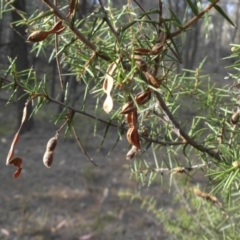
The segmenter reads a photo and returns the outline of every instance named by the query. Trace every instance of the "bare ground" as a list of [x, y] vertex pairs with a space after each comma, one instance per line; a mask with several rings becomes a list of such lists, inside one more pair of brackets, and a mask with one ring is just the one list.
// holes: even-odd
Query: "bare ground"
[[[90, 133], [90, 126], [79, 127], [78, 132], [86, 151], [94, 160], [98, 166], [93, 166], [82, 154], [74, 138], [61, 135], [55, 152], [53, 166], [49, 170], [43, 165], [42, 160], [47, 141], [53, 136], [58, 128], [46, 120], [36, 121], [33, 131], [22, 136], [16, 147], [15, 155], [23, 157], [23, 171], [18, 179], [13, 178], [15, 167], [5, 165], [5, 160], [14, 135], [14, 120], [9, 123], [8, 119], [14, 119], [8, 109], [8, 114], [2, 114], [0, 120], [1, 125], [0, 140], [1, 171], [0, 178], [0, 239], [23, 240], [48, 240], [55, 239], [82, 240], [95, 239], [99, 240], [116, 239], [139, 239], [169, 239], [161, 226], [152, 215], [141, 209], [138, 202], [131, 203], [118, 197], [119, 189], [129, 189], [133, 192], [140, 189], [140, 184], [130, 177], [130, 163], [125, 160], [125, 156], [128, 146], [125, 140], [119, 142], [118, 146], [108, 155], [109, 150], [115, 142], [117, 134], [111, 131], [103, 148], [98, 148], [103, 138], [99, 135], [93, 137], [92, 130]], [[170, 196], [165, 188], [161, 188], [157, 183], [148, 188], [144, 186], [143, 191], [148, 195], [154, 194], [161, 206], [171, 209]]]

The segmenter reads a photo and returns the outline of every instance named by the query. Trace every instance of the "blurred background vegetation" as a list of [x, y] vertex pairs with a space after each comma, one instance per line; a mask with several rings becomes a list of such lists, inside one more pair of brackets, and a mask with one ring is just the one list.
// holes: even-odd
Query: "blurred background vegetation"
[[[239, 231], [239, 163], [238, 138], [239, 100], [238, 92], [240, 47], [239, 42], [240, 2], [236, 0], [226, 1], [217, 1], [218, 8], [208, 11], [188, 28], [183, 31], [182, 27], [214, 1], [195, 0], [133, 1], [81, 0], [75, 7], [69, 22], [63, 21], [66, 30], [58, 35], [52, 35], [42, 42], [32, 43], [26, 41], [31, 33], [38, 30], [49, 30], [57, 20], [45, 1], [30, 1], [26, 0], [8, 1], [1, 0], [0, 43], [0, 80], [1, 92], [0, 129], [2, 149], [10, 148], [12, 136], [21, 124], [24, 106], [28, 100], [26, 121], [21, 129], [21, 133], [29, 134], [19, 140], [28, 144], [41, 144], [40, 159], [49, 138], [55, 135], [52, 126], [57, 125], [57, 134], [62, 131], [61, 138], [66, 138], [65, 146], [59, 155], [60, 162], [56, 172], [51, 167], [52, 175], [47, 175], [42, 169], [37, 173], [27, 177], [25, 169], [19, 178], [21, 191], [26, 191], [27, 204], [23, 195], [13, 195], [17, 199], [21, 199], [19, 207], [23, 215], [16, 217], [22, 224], [21, 228], [14, 226], [11, 214], [11, 207], [3, 210], [2, 215], [8, 218], [8, 226], [1, 220], [1, 235], [7, 239], [238, 239]], [[54, 206], [56, 217], [65, 195], [53, 184], [64, 177], [64, 170], [70, 171], [66, 178], [68, 182], [77, 181], [66, 190], [67, 199], [69, 194], [88, 206], [89, 199], [93, 198], [100, 209], [84, 211], [82, 206], [74, 210], [69, 209], [65, 217], [50, 221], [55, 227], [47, 225], [47, 216], [38, 219], [39, 228], [32, 232], [30, 224], [36, 213], [29, 198], [38, 199], [38, 205], [44, 204], [45, 199], [60, 195]], [[141, 152], [136, 152], [130, 161], [125, 162], [126, 155], [131, 149], [125, 137], [128, 127], [120, 113], [123, 105], [134, 99], [137, 93], [146, 91], [150, 88], [152, 93], [151, 99], [144, 107], [137, 106]], [[154, 76], [164, 82], [160, 88], [142, 80], [146, 71], [135, 64], [133, 54], [137, 55], [135, 49], [151, 49], [159, 41], [162, 31], [168, 36], [164, 41], [164, 50], [156, 55], [142, 55], [148, 69], [159, 69]], [[114, 90], [112, 94], [115, 109], [107, 115], [102, 108], [105, 96], [104, 82], [111, 63], [116, 63], [123, 56], [124, 60], [114, 73]], [[65, 159], [80, 154], [72, 145], [77, 141], [84, 156], [100, 166], [98, 171], [89, 161], [81, 171], [65, 163]], [[74, 33], [72, 26], [76, 27], [90, 42], [97, 46], [98, 54], [85, 46]], [[71, 222], [68, 218], [82, 210], [91, 221], [86, 222], [76, 217], [77, 224]], [[51, 186], [43, 195], [41, 184], [42, 175], [51, 178]], [[66, 16], [69, 11], [69, 1], [59, 0], [56, 5]], [[41, 131], [44, 141], [33, 142], [32, 137], [37, 132]], [[5, 165], [0, 172], [5, 179], [11, 177], [11, 173], [5, 171]], [[148, 219], [147, 223], [135, 220], [142, 214]], [[171, 115], [159, 106], [162, 102], [166, 105]], [[32, 149], [27, 151], [28, 157], [36, 157]], [[85, 184], [79, 186], [79, 172]], [[33, 194], [28, 193], [29, 184], [35, 190]], [[180, 33], [172, 38], [168, 37], [179, 29]], [[21, 188], [21, 180], [25, 175], [25, 183]], [[6, 191], [1, 191], [6, 198], [10, 198]], [[131, 209], [128, 214], [123, 211], [126, 207]], [[104, 164], [110, 153], [111, 160]], [[133, 215], [135, 223], [129, 223]], [[125, 163], [118, 166], [119, 159]], [[61, 163], [64, 169], [60, 175]], [[8, 181], [8, 187], [15, 183]], [[108, 60], [103, 60], [106, 53]], [[73, 149], [70, 154], [66, 149]], [[186, 139], [184, 133], [191, 137]], [[16, 153], [21, 152], [20, 146]], [[17, 184], [14, 191], [18, 192]], [[117, 171], [115, 176], [112, 169]], [[120, 35], [113, 34], [119, 31]], [[109, 25], [106, 19], [110, 19]]]

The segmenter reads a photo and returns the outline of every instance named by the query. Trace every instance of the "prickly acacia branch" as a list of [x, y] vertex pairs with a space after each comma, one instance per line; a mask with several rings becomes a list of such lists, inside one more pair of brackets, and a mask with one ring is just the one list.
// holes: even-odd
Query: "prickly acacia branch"
[[170, 38], [174, 37], [179, 34], [183, 31], [184, 31], [196, 22], [206, 13], [217, 4], [220, 0], [215, 0], [215, 1], [206, 6], [207, 7], [200, 12], [194, 17], [189, 21], [180, 29], [179, 29], [176, 31], [172, 33], [167, 37]]
[[42, 0], [54, 13], [54, 14], [62, 20], [69, 28], [75, 35], [80, 41], [81, 41], [89, 48], [93, 51], [97, 53], [98, 56], [107, 61], [109, 61], [112, 59], [107, 55], [102, 53], [98, 53], [97, 48], [94, 44], [90, 41], [74, 26], [64, 15], [53, 3], [51, 0]]
[[[76, 113], [75, 112], [86, 116], [100, 122], [111, 126], [116, 127], [118, 128], [119, 126], [110, 122], [109, 122], [97, 117], [85, 112], [74, 108], [64, 103], [53, 98], [48, 95], [44, 94], [35, 94], [39, 97], [43, 97], [47, 99], [49, 101], [59, 105], [63, 107], [68, 109], [74, 113]], [[3, 81], [10, 83], [12, 83], [26, 91], [28, 91], [22, 84], [17, 81], [14, 81], [14, 82], [6, 78], [0, 76], [0, 79]]]
[[206, 167], [206, 166], [211, 164], [213, 162], [209, 162], [207, 163], [197, 164], [192, 166], [186, 167], [182, 167], [166, 168], [152, 168], [140, 169], [140, 172], [146, 172], [144, 171], [153, 172], [159, 172], [163, 174], [165, 172], [169, 172], [173, 174], [179, 173], [183, 173], [188, 174], [188, 172], [192, 171], [192, 170], [201, 168]]
[[186, 141], [186, 143], [192, 146], [196, 149], [202, 152], [207, 154], [217, 160], [220, 161], [222, 160], [220, 156], [219, 152], [209, 149], [199, 144], [195, 141], [182, 129], [180, 125], [176, 120], [169, 109], [168, 108], [162, 97], [160, 93], [155, 91], [154, 93], [159, 104], [162, 109], [174, 126], [178, 130], [180, 134]]

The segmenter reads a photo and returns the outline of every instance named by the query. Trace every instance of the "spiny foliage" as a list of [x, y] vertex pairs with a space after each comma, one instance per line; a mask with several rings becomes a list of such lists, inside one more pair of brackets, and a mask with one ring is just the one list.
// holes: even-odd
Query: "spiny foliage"
[[[204, 9], [199, 2], [196, 6], [194, 1], [188, 1], [188, 8], [185, 12], [191, 12], [194, 17], [185, 24], [170, 7], [164, 6], [159, 0], [159, 8], [151, 11], [145, 11], [137, 1], [137, 10], [129, 3], [119, 10], [103, 7], [102, 0], [90, 15], [82, 19], [78, 19], [79, 0], [70, 0], [67, 6], [55, 6], [51, 0], [42, 0], [49, 10], [44, 12], [35, 11], [28, 17], [22, 13], [22, 20], [14, 23], [16, 25], [27, 25], [29, 34], [27, 39], [31, 44], [31, 53], [36, 56], [45, 55], [46, 61], [51, 62], [56, 60], [59, 73], [59, 93], [63, 100], [50, 96], [49, 89], [51, 80], [47, 73], [41, 78], [35, 68], [27, 69], [21, 72], [16, 72], [16, 59], [9, 59], [10, 63], [1, 74], [1, 87], [12, 92], [9, 102], [13, 100], [18, 90], [22, 88], [29, 97], [27, 104], [33, 104], [34, 109], [32, 114], [37, 114], [40, 108], [50, 102], [62, 107], [62, 112], [54, 116], [54, 121], [60, 126], [54, 138], [60, 137], [65, 128], [65, 134], [73, 134], [80, 148], [88, 159], [95, 164], [85, 151], [75, 128], [75, 114], [81, 114], [104, 124], [106, 128], [101, 145], [108, 136], [109, 129], [113, 127], [118, 134], [115, 144], [109, 148], [115, 147], [120, 139], [124, 136], [129, 144], [129, 150], [126, 154], [126, 159], [131, 161], [132, 173], [145, 184], [146, 180], [149, 184], [160, 174], [170, 171], [170, 184], [175, 174], [185, 174], [190, 178], [198, 168], [204, 169], [212, 185], [211, 194], [205, 195], [205, 199], [214, 199], [213, 193], [221, 192], [230, 203], [233, 195], [239, 190], [238, 180], [240, 167], [238, 146], [239, 136], [238, 124], [240, 111], [238, 91], [232, 90], [238, 87], [238, 81], [232, 88], [228, 86], [219, 88], [213, 84], [209, 75], [204, 73], [203, 67], [207, 59], [203, 60], [195, 70], [183, 70], [177, 73], [177, 66], [182, 63], [181, 54], [182, 41], [179, 36], [184, 35], [187, 29], [204, 15], [208, 20], [208, 11], [214, 7], [230, 24], [235, 25], [217, 4], [219, 0], [211, 1]], [[84, 88], [84, 94], [80, 103], [75, 107], [71, 101], [71, 90], [69, 84], [63, 79], [69, 76], [74, 77]], [[8, 165], [12, 163], [19, 168], [14, 176], [19, 177], [22, 161], [15, 161], [14, 148], [19, 139], [19, 130], [16, 134], [11, 146], [7, 160]], [[171, 229], [174, 224], [167, 226], [168, 230], [178, 235], [192, 220], [194, 213], [190, 217], [184, 214], [184, 220], [179, 224], [179, 228]], [[229, 68], [239, 71], [240, 46], [234, 45], [232, 58], [237, 58], [236, 62]], [[44, 164], [49, 168], [53, 161], [53, 150], [47, 149], [44, 158]], [[95, 95], [95, 114], [93, 114], [87, 101], [90, 94]], [[10, 2], [3, 6], [3, 12], [15, 11]], [[219, 233], [209, 229], [210, 233], [206, 232], [206, 237], [217, 237]], [[213, 225], [220, 224], [220, 217], [216, 217]], [[239, 72], [232, 76], [239, 80]], [[191, 236], [197, 236], [194, 231], [190, 230]], [[183, 117], [186, 112], [190, 113], [187, 118]], [[67, 73], [63, 75], [63, 69], [67, 69]], [[24, 111], [22, 125], [26, 115]], [[232, 92], [237, 93], [232, 98]]]

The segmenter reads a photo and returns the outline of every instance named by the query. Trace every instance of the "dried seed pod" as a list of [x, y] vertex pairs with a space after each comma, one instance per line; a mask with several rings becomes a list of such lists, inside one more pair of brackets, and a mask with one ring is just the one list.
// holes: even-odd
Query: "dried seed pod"
[[137, 125], [137, 111], [135, 111], [137, 110], [133, 111], [127, 114], [126, 119], [127, 122], [129, 126], [129, 128], [136, 127]]
[[150, 100], [151, 96], [151, 92], [152, 91], [148, 90], [144, 93], [141, 93], [136, 96], [136, 102], [140, 105], [142, 105], [146, 103]]
[[68, 18], [73, 14], [75, 7], [77, 12], [77, 9], [78, 11], [79, 5], [77, 1], [77, 7], [76, 4], [76, 0], [70, 0], [69, 9], [69, 11], [66, 17], [67, 18]]
[[151, 50], [143, 48], [136, 48], [138, 49], [134, 49], [134, 53], [140, 55], [149, 55], [151, 52]]
[[136, 155], [138, 151], [138, 148], [137, 147], [133, 145], [131, 149], [130, 149], [126, 155], [126, 160], [130, 160], [134, 158]]
[[145, 75], [149, 83], [153, 86], [157, 88], [159, 88], [160, 84], [159, 80], [154, 77], [153, 75], [148, 72], [145, 72]]
[[47, 37], [51, 32], [49, 31], [36, 31], [32, 33], [28, 36], [27, 41], [34, 42], [39, 42], [45, 40]]
[[133, 128], [129, 128], [127, 132], [127, 139], [130, 144], [137, 147], [139, 150], [140, 148], [140, 141], [138, 132], [136, 127], [131, 127]]
[[165, 32], [161, 32], [158, 40], [158, 43], [155, 44], [152, 49], [151, 52], [153, 55], [159, 54], [162, 50], [166, 41], [167, 35]]
[[162, 43], [158, 43], [154, 45], [151, 52], [153, 52], [151, 53], [155, 55], [160, 53], [163, 48], [164, 44]]
[[49, 168], [51, 167], [53, 160], [53, 152], [51, 151], [46, 151], [43, 157], [43, 162], [46, 167]]
[[61, 20], [60, 20], [56, 23], [55, 24], [52, 28], [53, 29], [49, 30], [49, 33], [61, 33], [58, 31], [61, 31], [62, 32], [65, 28], [63, 25]]
[[240, 112], [238, 111], [232, 115], [230, 121], [233, 125], [237, 124], [239, 120], [239, 116]]
[[9, 164], [13, 164], [15, 166], [20, 168], [23, 161], [22, 162], [22, 158], [18, 157], [16, 157], [12, 159], [9, 161]]
[[138, 118], [137, 110], [136, 110], [132, 112], [132, 123], [135, 128], [137, 126]]
[[144, 72], [146, 72], [148, 69], [148, 67], [146, 63], [142, 57], [138, 55], [135, 55], [134, 58], [136, 67], [140, 70]]
[[57, 136], [56, 136], [52, 138], [48, 141], [46, 148], [46, 151], [52, 151], [56, 148], [57, 142]]
[[22, 168], [18, 168], [14, 174], [15, 175], [13, 175], [15, 179], [18, 178], [21, 173]]
[[240, 168], [240, 162], [238, 161], [234, 161], [233, 163], [232, 161], [232, 166], [235, 168]]
[[110, 94], [107, 94], [107, 96], [103, 104], [103, 108], [106, 113], [110, 113], [113, 108], [113, 100]]
[[8, 162], [8, 164], [12, 164], [17, 167], [17, 169], [13, 176], [14, 176], [15, 180], [20, 174], [22, 169], [21, 166], [23, 161], [22, 158], [18, 157], [16, 157], [12, 159]]
[[196, 195], [213, 203], [218, 205], [220, 207], [222, 206], [221, 202], [214, 196], [201, 191], [199, 189], [195, 188], [193, 190]]
[[129, 102], [128, 102], [123, 105], [122, 110], [120, 113], [121, 114], [127, 114], [132, 112], [136, 110], [136, 106], [135, 108], [134, 103], [133, 101]]

